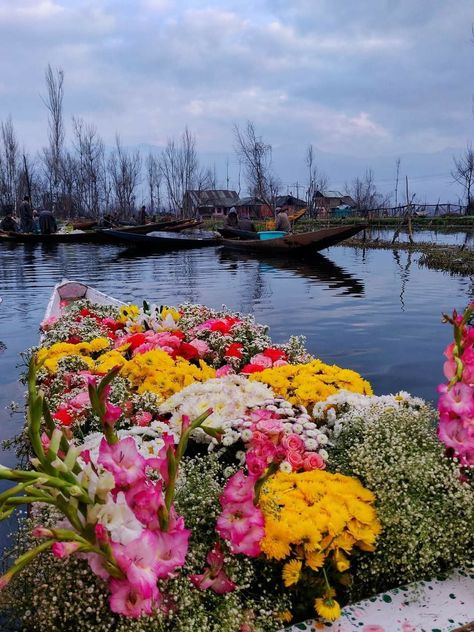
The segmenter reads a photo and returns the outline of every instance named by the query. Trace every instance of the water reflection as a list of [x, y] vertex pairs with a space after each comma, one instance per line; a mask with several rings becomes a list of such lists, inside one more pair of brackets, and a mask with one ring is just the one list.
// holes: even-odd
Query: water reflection
[[[355, 277], [320, 253], [314, 253], [313, 255], [302, 258], [283, 258], [270, 257], [266, 258], [259, 255], [256, 267], [259, 272], [270, 274], [278, 270], [288, 271], [298, 276], [316, 281], [325, 285], [331, 289], [342, 290], [341, 295], [350, 295], [362, 297], [364, 293], [364, 286], [363, 281]], [[223, 249], [219, 252], [219, 261], [226, 264], [228, 269], [237, 268], [240, 261], [256, 261], [255, 257], [241, 253], [227, 251]], [[258, 280], [262, 284], [262, 279], [259, 274]]]
[[[473, 248], [474, 243], [474, 229], [455, 230], [443, 229], [438, 228], [418, 230], [415, 227], [412, 232], [415, 243], [431, 243], [447, 245], [454, 245]], [[386, 228], [369, 227], [365, 233], [366, 239], [378, 241], [391, 241], [394, 234], [394, 229]], [[408, 233], [406, 228], [402, 228], [399, 235], [399, 241], [404, 243], [409, 241]], [[363, 240], [364, 234], [359, 238]]]
[[405, 264], [402, 263], [401, 258], [400, 251], [396, 250], [393, 250], [393, 256], [399, 270], [400, 282], [400, 299], [401, 307], [402, 311], [405, 311], [405, 304], [404, 299], [406, 287], [407, 283], [409, 279], [412, 259], [412, 252], [407, 250], [406, 254], [407, 258]]

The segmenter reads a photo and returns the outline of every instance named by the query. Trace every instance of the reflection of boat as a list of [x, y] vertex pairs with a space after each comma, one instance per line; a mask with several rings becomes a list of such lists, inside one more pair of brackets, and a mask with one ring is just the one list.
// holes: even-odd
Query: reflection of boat
[[[348, 272], [334, 263], [329, 259], [321, 254], [316, 252], [306, 257], [290, 258], [285, 258], [269, 257], [268, 259], [260, 256], [257, 258], [260, 263], [264, 263], [268, 271], [275, 270], [286, 270], [302, 277], [315, 280], [324, 284], [333, 289], [339, 289], [343, 290], [342, 294], [350, 294], [356, 296], [363, 296], [364, 292], [364, 286], [363, 281], [354, 277]], [[220, 255], [221, 262], [232, 262], [256, 260], [251, 254], [240, 253], [221, 250]]]
[[145, 235], [120, 231], [116, 231], [108, 230], [108, 235], [111, 240], [141, 249], [155, 251], [177, 249], [188, 249], [214, 246], [221, 242], [221, 238], [212, 232], [204, 231], [197, 231], [190, 233], [177, 233], [165, 231], [154, 231]]
[[223, 239], [222, 242], [224, 248], [241, 251], [259, 253], [267, 255], [280, 254], [293, 254], [300, 255], [318, 251], [336, 244], [344, 240], [353, 236], [365, 228], [364, 225], [356, 225], [322, 229], [317, 231], [297, 234], [289, 234], [283, 237], [265, 240], [231, 239]]

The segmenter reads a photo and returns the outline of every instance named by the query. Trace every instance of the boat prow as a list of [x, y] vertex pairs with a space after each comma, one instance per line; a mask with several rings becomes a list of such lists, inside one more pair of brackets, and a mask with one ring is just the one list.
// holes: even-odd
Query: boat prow
[[56, 285], [55, 285], [46, 310], [45, 316], [45, 320], [51, 317], [59, 317], [64, 307], [77, 300], [86, 299], [92, 302], [103, 305], [113, 305], [120, 306], [124, 303], [93, 288], [84, 283], [64, 279]]

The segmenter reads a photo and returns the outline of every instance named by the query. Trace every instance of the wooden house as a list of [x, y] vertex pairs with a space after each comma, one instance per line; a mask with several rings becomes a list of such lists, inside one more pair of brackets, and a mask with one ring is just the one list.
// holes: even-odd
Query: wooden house
[[272, 207], [258, 197], [247, 197], [241, 199], [234, 205], [238, 213], [239, 217], [243, 217], [251, 219], [267, 219], [275, 217]]
[[346, 206], [351, 208], [355, 208], [356, 204], [350, 195], [343, 194], [338, 191], [321, 191], [317, 190], [314, 195], [313, 201], [316, 214], [321, 217], [326, 217], [333, 213], [337, 207]]
[[202, 217], [223, 216], [227, 215], [228, 211], [231, 207], [236, 206], [239, 201], [239, 196], [235, 191], [225, 190], [187, 190], [184, 196], [183, 203], [183, 214], [188, 217]]

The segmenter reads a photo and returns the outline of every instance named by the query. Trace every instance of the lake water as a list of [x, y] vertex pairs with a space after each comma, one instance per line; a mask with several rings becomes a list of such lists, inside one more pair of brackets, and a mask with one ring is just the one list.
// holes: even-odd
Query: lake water
[[[21, 352], [38, 342], [38, 324], [42, 320], [53, 286], [64, 277], [83, 281], [126, 302], [147, 300], [158, 303], [175, 305], [187, 301], [204, 303], [216, 308], [224, 304], [232, 309], [254, 314], [258, 321], [269, 325], [274, 342], [282, 342], [292, 334], [306, 335], [308, 351], [325, 361], [357, 370], [370, 381], [378, 395], [404, 389], [434, 402], [436, 395], [436, 386], [442, 379], [442, 353], [451, 336], [450, 327], [441, 323], [441, 312], [461, 309], [471, 300], [474, 287], [471, 279], [419, 268], [417, 255], [401, 251], [369, 250], [334, 247], [320, 255], [302, 261], [278, 259], [259, 260], [210, 248], [133, 257], [120, 247], [85, 244], [61, 244], [53, 247], [0, 245], [0, 343], [0, 439], [10, 438], [22, 428], [23, 414], [10, 415], [7, 409], [11, 401], [24, 402], [24, 386], [19, 383]], [[13, 466], [16, 458], [12, 453], [2, 453], [0, 460], [4, 465]], [[0, 525], [0, 548], [8, 530], [12, 523]]]

